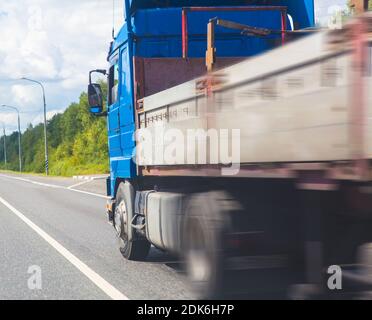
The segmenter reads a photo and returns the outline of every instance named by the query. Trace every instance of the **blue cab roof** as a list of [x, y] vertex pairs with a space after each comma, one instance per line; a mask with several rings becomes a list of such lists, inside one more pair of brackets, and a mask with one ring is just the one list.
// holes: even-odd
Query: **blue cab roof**
[[187, 7], [204, 6], [208, 7], [217, 6], [241, 6], [258, 5], [262, 6], [269, 5], [282, 5], [287, 6], [292, 13], [303, 17], [307, 16], [310, 20], [314, 15], [314, 0], [124, 0], [124, 6], [126, 2], [130, 7], [131, 13], [139, 9], [153, 8], [176, 7]]
[[139, 9], [153, 8], [172, 7], [185, 7], [206, 6], [225, 6], [248, 5], [263, 5], [261, 4], [268, 1], [265, 0], [128, 0], [132, 11]]
[[[124, 4], [130, 6], [130, 17], [134, 33], [144, 29], [146, 24], [157, 24], [159, 21], [150, 21], [150, 15], [146, 16], [145, 12], [153, 12], [158, 11], [158, 14], [164, 10], [163, 19], [171, 21], [175, 19], [179, 19], [179, 13], [175, 15], [182, 7], [192, 7], [203, 6], [207, 7], [224, 6], [241, 6], [245, 5], [276, 6], [285, 6], [288, 8], [288, 12], [294, 19], [296, 29], [308, 28], [314, 26], [314, 0], [124, 0]], [[118, 34], [110, 50], [110, 55], [116, 51], [118, 47], [119, 47], [128, 40], [128, 36], [127, 23], [125, 23]], [[156, 32], [157, 28], [153, 28], [150, 32]], [[167, 21], [160, 21], [163, 23]], [[266, 25], [268, 28], [270, 25]], [[124, 10], [128, 13], [129, 11]]]

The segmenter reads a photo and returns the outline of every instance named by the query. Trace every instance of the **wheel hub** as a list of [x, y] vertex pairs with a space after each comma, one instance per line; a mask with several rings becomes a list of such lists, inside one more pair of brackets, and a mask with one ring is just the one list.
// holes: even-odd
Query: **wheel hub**
[[189, 276], [193, 282], [204, 282], [208, 280], [211, 274], [211, 267], [210, 262], [208, 256], [208, 252], [207, 246], [203, 232], [198, 223], [194, 221], [191, 228], [187, 257], [188, 263], [188, 270]]
[[122, 237], [126, 235], [127, 225], [127, 213], [126, 206], [124, 201], [121, 201], [117, 207], [116, 206], [114, 218], [116, 232], [118, 237]]
[[207, 280], [209, 278], [210, 274], [210, 267], [206, 253], [207, 252], [203, 252], [203, 250], [194, 249], [189, 252], [188, 256], [189, 262], [189, 274], [192, 281], [199, 282], [203, 282]]

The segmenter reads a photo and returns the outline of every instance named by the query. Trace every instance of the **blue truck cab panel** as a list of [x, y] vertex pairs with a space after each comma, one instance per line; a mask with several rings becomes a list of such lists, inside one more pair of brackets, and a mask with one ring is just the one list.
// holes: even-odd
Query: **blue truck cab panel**
[[[228, 9], [235, 6], [243, 7], [248, 5], [263, 6], [285, 6], [293, 19], [296, 28], [314, 27], [314, 7], [313, 0], [274, 0], [270, 1], [224, 0], [171, 0], [165, 1], [125, 0], [125, 23], [110, 48], [108, 59], [110, 66], [109, 72], [108, 124], [110, 168], [111, 173], [108, 185], [108, 195], [115, 198], [115, 190], [118, 179], [132, 179], [137, 177], [137, 168], [133, 158], [135, 147], [134, 135], [136, 128], [135, 114], [134, 79], [134, 57], [149, 58], [182, 58], [183, 54], [182, 33], [182, 12], [184, 7], [208, 7], [208, 10], [189, 12], [187, 25], [188, 41], [188, 58], [200, 58], [205, 57], [207, 47], [206, 36], [207, 23], [211, 19], [216, 17], [256, 27], [262, 27], [270, 29], [279, 30], [283, 27], [282, 14], [281, 10], [268, 10], [252, 11], [242, 10], [234, 11]], [[245, 36], [235, 30], [230, 30], [217, 27], [216, 32], [217, 57], [246, 57], [255, 55], [271, 49], [280, 35], [271, 36], [264, 38]], [[213, 8], [222, 6], [227, 9], [213, 10]]]

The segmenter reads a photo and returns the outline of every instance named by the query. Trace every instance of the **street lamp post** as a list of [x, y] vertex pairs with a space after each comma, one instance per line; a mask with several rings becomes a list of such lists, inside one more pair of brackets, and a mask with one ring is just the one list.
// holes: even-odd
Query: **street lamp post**
[[5, 125], [6, 124], [2, 123], [3, 127], [3, 142], [4, 154], [4, 158], [5, 170], [7, 166], [7, 157], [6, 142], [6, 138]]
[[7, 108], [11, 109], [17, 112], [18, 116], [18, 135], [19, 153], [19, 171], [22, 172], [22, 154], [21, 137], [21, 133], [20, 118], [20, 114], [19, 109], [13, 106], [5, 105], [3, 105], [0, 107]]
[[44, 117], [44, 139], [45, 159], [45, 171], [46, 175], [49, 175], [49, 160], [48, 147], [47, 128], [47, 121], [46, 108], [46, 104], [45, 89], [42, 83], [38, 81], [24, 77], [20, 79], [23, 80], [35, 83], [39, 85], [41, 87], [43, 96]]

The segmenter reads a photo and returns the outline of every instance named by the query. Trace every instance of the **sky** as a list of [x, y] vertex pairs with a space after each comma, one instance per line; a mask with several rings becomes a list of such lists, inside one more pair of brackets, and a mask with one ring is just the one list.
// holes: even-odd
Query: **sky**
[[[81, 92], [85, 91], [88, 83], [88, 72], [93, 69], [108, 67], [106, 59], [112, 32], [113, 20], [117, 31], [123, 23], [123, 0], [13, 0], [0, 2], [0, 105], [5, 104], [18, 107], [21, 112], [22, 129], [26, 128], [29, 123], [36, 124], [42, 121], [42, 112], [43, 106], [41, 88], [35, 85], [18, 80], [22, 77], [27, 77], [41, 81], [45, 85], [47, 102], [48, 118], [68, 107], [73, 102], [78, 101]], [[0, 107], [0, 122], [4, 122], [8, 133], [16, 130], [16, 115]]]
[[[23, 131], [31, 122], [34, 126], [43, 120], [41, 89], [37, 86], [18, 80], [22, 77], [28, 77], [44, 82], [46, 91], [48, 118], [65, 109], [73, 102], [78, 101], [80, 93], [86, 90], [88, 79], [88, 72], [93, 69], [107, 67], [106, 57], [110, 41], [113, 22], [117, 31], [123, 23], [123, 0], [0, 0], [0, 105], [4, 104], [16, 106], [21, 110], [21, 122]], [[342, 5], [347, 0], [315, 0], [317, 7], [317, 13], [320, 18], [326, 16], [331, 6], [335, 4]], [[5, 122], [8, 133], [16, 130], [16, 115], [0, 108], [0, 122]]]
[[347, 7], [347, 0], [316, 0], [314, 1], [315, 7], [316, 23], [320, 25], [325, 26], [327, 25], [329, 21], [329, 17], [333, 15], [337, 10], [345, 10]]

